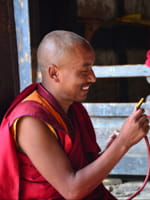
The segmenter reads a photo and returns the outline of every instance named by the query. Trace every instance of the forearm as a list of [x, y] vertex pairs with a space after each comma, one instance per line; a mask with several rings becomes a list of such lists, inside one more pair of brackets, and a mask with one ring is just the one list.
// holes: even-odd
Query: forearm
[[[134, 112], [130, 118], [126, 122], [121, 129], [120, 134], [109, 147], [105, 151], [100, 157], [90, 164], [83, 168], [75, 172], [72, 167], [70, 162], [67, 156], [58, 143], [58, 142], [54, 136], [49, 130], [47, 126], [42, 122], [38, 120], [31, 117], [27, 117], [23, 118], [18, 125], [18, 141], [19, 145], [23, 151], [29, 157], [33, 164], [36, 168], [47, 181], [66, 199], [73, 200], [77, 199], [81, 199], [87, 195], [99, 185], [102, 181], [109, 173], [127, 151], [132, 146], [142, 139], [146, 135], [149, 128], [147, 124], [146, 116], [143, 116], [141, 111], [139, 110]], [[145, 119], [144, 127], [142, 129], [141, 125]], [[138, 117], [142, 115], [142, 118]], [[36, 127], [33, 130], [32, 127]]]
[[124, 145], [123, 140], [121, 137], [117, 137], [116, 139], [110, 147], [96, 160], [87, 166], [80, 170], [76, 173], [74, 178], [73, 185], [74, 188], [80, 188], [76, 190], [79, 190], [81, 189], [80, 193], [84, 196], [98, 186], [109, 173], [122, 157], [128, 150], [128, 148]]

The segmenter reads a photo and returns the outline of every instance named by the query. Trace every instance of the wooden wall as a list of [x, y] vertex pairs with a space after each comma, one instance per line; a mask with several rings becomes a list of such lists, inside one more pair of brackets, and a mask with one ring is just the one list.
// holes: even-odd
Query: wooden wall
[[[94, 1], [86, 0], [77, 0], [78, 4], [78, 17], [79, 23], [83, 25], [84, 30], [84, 34], [86, 38], [90, 41], [96, 53], [96, 58], [95, 65], [104, 66], [133, 65], [144, 64], [146, 57], [146, 53], [150, 46], [150, 17], [149, 13], [150, 7], [150, 0], [105, 0], [107, 1], [99, 0], [92, 0]], [[88, 97], [87, 102], [134, 102], [141, 96], [146, 97], [149, 93], [149, 85], [144, 77], [121, 77], [116, 79], [107, 77], [107, 79], [97, 79], [96, 83], [93, 87]]]
[[[32, 60], [33, 65], [32, 65], [34, 80], [36, 80], [36, 71], [38, 70], [36, 64], [36, 48], [42, 36], [51, 30], [62, 29], [73, 31], [87, 38], [91, 43], [96, 53], [96, 60], [95, 64], [100, 66], [134, 64], [144, 64], [146, 53], [150, 46], [150, 22], [149, 13], [147, 8], [150, 8], [150, 0], [105, 0], [107, 1], [99, 0], [62, 0], [60, 4], [61, 10], [58, 7], [58, 1], [36, 0], [36, 7], [35, 4], [35, 0], [30, 1], [31, 38]], [[145, 79], [140, 77], [130, 78], [123, 77], [125, 78], [109, 79], [111, 78], [103, 79], [98, 79], [96, 85], [95, 83], [92, 90], [86, 101], [93, 102], [134, 102], [140, 96], [146, 96], [149, 91], [149, 86]]]

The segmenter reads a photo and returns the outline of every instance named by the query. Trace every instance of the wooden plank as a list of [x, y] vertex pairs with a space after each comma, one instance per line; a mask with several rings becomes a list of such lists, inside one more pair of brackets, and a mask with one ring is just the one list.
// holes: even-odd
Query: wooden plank
[[[93, 117], [91, 118], [96, 134], [97, 140], [101, 148], [104, 149], [106, 144], [107, 138], [108, 140], [109, 134], [110, 136], [115, 129], [120, 130], [123, 124], [126, 119], [126, 117], [111, 117], [103, 118], [97, 117]], [[141, 144], [138, 144], [131, 149], [132, 150], [127, 153], [134, 155], [136, 151], [139, 155], [143, 154], [145, 151], [145, 144], [144, 146], [142, 142]], [[150, 135], [147, 136], [150, 137]]]
[[147, 172], [148, 160], [147, 162], [148, 158], [146, 154], [141, 156], [140, 155], [138, 156], [127, 156], [123, 157], [120, 161], [113, 169], [110, 173], [112, 175], [136, 175], [138, 176], [143, 175], [145, 176]]
[[107, 66], [93, 66], [93, 69], [95, 74], [97, 78], [115, 78], [120, 77], [118, 78], [125, 77], [149, 77], [150, 75], [150, 68], [145, 65], [140, 65], [141, 64], [137, 65], [123, 65]]
[[[97, 78], [120, 78], [127, 77], [150, 77], [150, 68], [144, 65], [125, 65], [103, 66], [98, 66], [94, 65], [93, 68], [94, 73]], [[38, 72], [37, 77], [37, 78], [40, 82], [41, 78], [41, 72]]]
[[31, 59], [30, 39], [29, 22], [28, 1], [29, 0], [23, 0], [17, 1], [19, 0], [14, 0], [14, 9], [16, 28], [17, 39], [18, 55], [19, 70], [20, 82], [20, 90], [22, 90], [31, 83], [32, 83], [32, 78]]
[[[136, 104], [137, 103], [83, 103], [88, 112], [91, 117], [113, 117], [125, 117], [129, 115], [130, 115], [134, 108]], [[150, 113], [150, 102], [146, 102], [142, 104], [142, 106], [146, 111]]]

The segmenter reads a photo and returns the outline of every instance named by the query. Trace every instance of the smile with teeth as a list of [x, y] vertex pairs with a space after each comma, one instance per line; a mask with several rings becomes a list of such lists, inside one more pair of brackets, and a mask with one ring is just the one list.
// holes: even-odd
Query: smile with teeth
[[82, 87], [82, 90], [88, 90], [89, 88], [89, 86], [86, 86]]

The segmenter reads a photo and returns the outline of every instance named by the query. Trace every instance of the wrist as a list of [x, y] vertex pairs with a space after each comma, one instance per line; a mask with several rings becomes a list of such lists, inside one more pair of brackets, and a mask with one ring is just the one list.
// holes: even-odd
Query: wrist
[[130, 148], [129, 142], [128, 142], [126, 137], [123, 136], [126, 134], [121, 134], [121, 131], [117, 138], [118, 141], [115, 142], [118, 142], [118, 146], [120, 146], [121, 147], [123, 151], [127, 152]]

